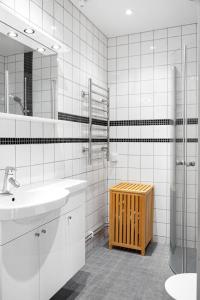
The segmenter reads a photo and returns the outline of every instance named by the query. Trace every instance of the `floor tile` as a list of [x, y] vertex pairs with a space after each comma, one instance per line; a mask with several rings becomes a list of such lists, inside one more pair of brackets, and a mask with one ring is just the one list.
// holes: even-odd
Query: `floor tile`
[[53, 300], [121, 300], [168, 300], [170, 299], [166, 293], [164, 287], [165, 280], [172, 275], [168, 262], [168, 246], [160, 245], [153, 243], [149, 245], [145, 256], [142, 256], [134, 251], [117, 249], [109, 250], [106, 242], [105, 244], [95, 249], [86, 260], [86, 264], [55, 296], [50, 299]]

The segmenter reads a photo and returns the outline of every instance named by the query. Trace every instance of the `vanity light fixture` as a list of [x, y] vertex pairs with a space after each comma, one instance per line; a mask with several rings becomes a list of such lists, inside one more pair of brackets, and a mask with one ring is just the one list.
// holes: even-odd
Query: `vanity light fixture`
[[31, 28], [25, 28], [24, 31], [25, 33], [30, 34], [34, 34], [35, 32], [35, 30]]
[[46, 50], [47, 49], [40, 47], [42, 48], [37, 48], [37, 51], [40, 53], [44, 53]]
[[127, 9], [126, 11], [126, 15], [128, 15], [129, 16], [133, 14], [133, 10], [131, 9]]
[[60, 45], [56, 44], [54, 44], [54, 46], [53, 44], [51, 48], [54, 50], [58, 50], [62, 47]]
[[18, 34], [16, 32], [12, 31], [11, 31], [7, 33], [8, 36], [12, 38], [18, 37]]

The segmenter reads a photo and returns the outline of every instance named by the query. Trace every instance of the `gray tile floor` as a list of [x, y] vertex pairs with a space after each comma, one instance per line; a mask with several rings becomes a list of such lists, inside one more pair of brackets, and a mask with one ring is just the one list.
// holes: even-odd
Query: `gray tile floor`
[[114, 249], [111, 252], [106, 244], [95, 249], [87, 259], [85, 267], [72, 278], [51, 300], [71, 300], [75, 299], [80, 300], [99, 300], [103, 299], [108, 300], [126, 300], [130, 299], [137, 300], [169, 300], [170, 298], [166, 294], [164, 287], [165, 280], [172, 275], [168, 263], [168, 246], [158, 245], [154, 243], [150, 244], [144, 257], [133, 251], [130, 251]]

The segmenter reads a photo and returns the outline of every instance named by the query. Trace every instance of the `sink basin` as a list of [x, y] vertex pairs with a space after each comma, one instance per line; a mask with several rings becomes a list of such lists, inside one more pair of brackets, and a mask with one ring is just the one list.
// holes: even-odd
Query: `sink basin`
[[22, 187], [18, 189], [11, 195], [6, 195], [0, 194], [0, 221], [13, 220], [23, 219], [25, 218], [32, 217], [47, 213], [60, 208], [65, 205], [69, 194], [69, 191], [65, 189], [55, 185], [46, 185], [38, 187]]

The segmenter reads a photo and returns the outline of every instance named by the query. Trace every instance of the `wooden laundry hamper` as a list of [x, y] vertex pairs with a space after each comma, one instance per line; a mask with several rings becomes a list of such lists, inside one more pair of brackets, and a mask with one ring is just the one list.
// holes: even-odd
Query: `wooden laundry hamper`
[[113, 246], [117, 246], [131, 249], [140, 250], [142, 255], [145, 255], [145, 249], [151, 240], [153, 235], [153, 204], [154, 200], [153, 191], [153, 185], [145, 184], [120, 183], [110, 188], [109, 220], [110, 224], [109, 229], [109, 247], [111, 250]]

